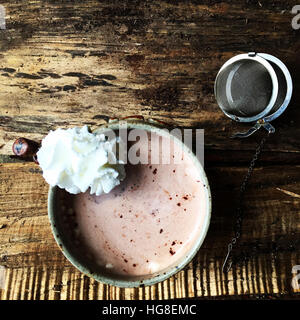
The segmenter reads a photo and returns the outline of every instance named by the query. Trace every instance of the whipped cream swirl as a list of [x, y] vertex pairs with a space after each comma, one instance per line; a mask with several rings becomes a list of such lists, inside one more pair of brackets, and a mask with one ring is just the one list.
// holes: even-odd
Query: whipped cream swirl
[[73, 194], [85, 192], [90, 188], [90, 194], [96, 194], [97, 196], [104, 193], [108, 193], [125, 178], [125, 172], [124, 163], [116, 158], [116, 145], [121, 142], [118, 137], [108, 140], [103, 133], [93, 133], [89, 132], [88, 127], [85, 126], [81, 128], [58, 129], [49, 133], [42, 141], [41, 147], [37, 153], [37, 159], [43, 171], [43, 176], [48, 183], [52, 186], [58, 186]]

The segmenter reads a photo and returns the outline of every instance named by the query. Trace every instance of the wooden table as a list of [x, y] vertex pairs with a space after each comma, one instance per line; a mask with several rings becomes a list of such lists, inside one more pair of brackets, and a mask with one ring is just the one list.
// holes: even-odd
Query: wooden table
[[[141, 299], [204, 298], [299, 298], [299, 290], [292, 288], [293, 266], [300, 265], [300, 219], [300, 131], [299, 127], [300, 71], [299, 53], [300, 47], [300, 30], [292, 30], [290, 10], [297, 1], [271, 1], [241, 0], [222, 2], [212, 0], [196, 1], [24, 1], [1, 1], [6, 10], [6, 30], [0, 30], [0, 256], [1, 273], [5, 276], [5, 285], [0, 291], [0, 299]], [[19, 136], [40, 140], [50, 129], [87, 125], [95, 127], [103, 123], [106, 117], [120, 117], [134, 114], [157, 118], [180, 127], [205, 129], [205, 165], [213, 196], [213, 210], [210, 228], [204, 244], [195, 258], [185, 269], [169, 279], [154, 286], [134, 289], [120, 289], [97, 282], [80, 273], [63, 256], [53, 238], [47, 215], [47, 196], [48, 186], [43, 179], [38, 166], [33, 163], [19, 161], [11, 157], [12, 142]], [[226, 60], [236, 54], [251, 51], [272, 53], [285, 62], [291, 71], [295, 88], [292, 101], [287, 111], [274, 124], [276, 132], [267, 143], [252, 179], [245, 200], [245, 219], [240, 247], [236, 253], [239, 261], [228, 274], [223, 274], [221, 268], [226, 252], [226, 245], [232, 236], [233, 212], [238, 189], [263, 131], [245, 140], [229, 139], [232, 133], [249, 128], [229, 120], [219, 109], [214, 99], [213, 86], [217, 71]]]

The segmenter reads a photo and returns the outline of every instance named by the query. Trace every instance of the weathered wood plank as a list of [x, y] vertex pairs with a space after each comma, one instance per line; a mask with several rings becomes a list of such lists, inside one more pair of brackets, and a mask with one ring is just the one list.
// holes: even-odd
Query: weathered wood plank
[[[283, 60], [291, 70], [295, 87], [299, 85], [299, 65], [296, 53], [299, 48], [298, 33], [291, 28], [290, 8], [294, 5], [294, 1], [257, 1], [221, 3], [214, 1], [176, 2], [162, 1], [146, 2], [138, 1], [112, 2], [84, 1], [57, 2], [48, 1], [16, 1], [4, 2], [7, 12], [7, 30], [1, 30], [0, 37], [1, 50], [0, 71], [0, 154], [10, 155], [12, 142], [20, 135], [40, 139], [51, 129], [86, 124], [97, 126], [103, 116], [121, 116], [140, 114], [165, 120], [180, 126], [205, 128], [206, 132], [206, 145], [213, 150], [231, 149], [228, 153], [229, 158], [239, 161], [239, 150], [254, 150], [254, 138], [241, 142], [227, 139], [232, 133], [248, 127], [235, 124], [224, 116], [217, 106], [213, 94], [213, 81], [218, 70], [229, 57], [244, 51], [258, 51], [271, 52]], [[268, 159], [284, 162], [291, 158], [295, 162], [299, 161], [299, 129], [294, 120], [300, 116], [296, 101], [300, 97], [296, 89], [293, 101], [283, 117], [275, 124], [279, 132], [267, 147], [270, 152]], [[251, 152], [246, 152], [245, 159], [249, 158]]]

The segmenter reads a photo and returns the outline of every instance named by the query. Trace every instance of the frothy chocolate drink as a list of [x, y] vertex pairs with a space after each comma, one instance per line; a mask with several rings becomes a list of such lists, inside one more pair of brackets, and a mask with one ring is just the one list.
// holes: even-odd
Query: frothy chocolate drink
[[[140, 157], [160, 159], [156, 165], [154, 160], [147, 164], [126, 164], [126, 179], [108, 194], [103, 194], [99, 196], [90, 195], [89, 192], [71, 195], [62, 190], [58, 190], [61, 195], [60, 205], [64, 222], [64, 228], [69, 231], [71, 244], [72, 240], [87, 258], [93, 261], [94, 269], [99, 267], [107, 272], [123, 276], [141, 276], [159, 273], [183, 259], [194, 245], [202, 230], [207, 211], [206, 194], [205, 186], [199, 175], [199, 171], [188, 153], [182, 151], [182, 147], [169, 138], [163, 138], [172, 141], [170, 157], [171, 164], [163, 164], [162, 158], [166, 155], [161, 143], [162, 137], [152, 133], [147, 135], [139, 141], [140, 149]], [[151, 139], [161, 142], [155, 146], [149, 144]], [[176, 163], [172, 159], [177, 159]]]

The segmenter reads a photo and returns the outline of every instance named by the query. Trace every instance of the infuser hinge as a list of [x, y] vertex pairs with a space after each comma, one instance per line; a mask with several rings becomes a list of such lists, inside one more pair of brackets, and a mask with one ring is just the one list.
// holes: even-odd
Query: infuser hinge
[[247, 132], [240, 132], [235, 134], [230, 138], [244, 138], [248, 137], [258, 130], [262, 127], [268, 131], [268, 133], [273, 133], [275, 132], [275, 128], [268, 122], [266, 122], [262, 119], [259, 119], [254, 126], [250, 128]]

